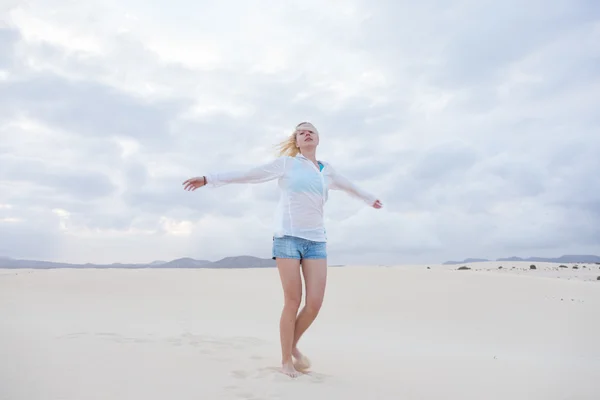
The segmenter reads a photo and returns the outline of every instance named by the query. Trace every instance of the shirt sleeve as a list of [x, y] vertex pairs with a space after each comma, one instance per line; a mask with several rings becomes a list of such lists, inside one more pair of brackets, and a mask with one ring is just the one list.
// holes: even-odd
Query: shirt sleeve
[[276, 179], [282, 176], [285, 170], [286, 157], [279, 157], [272, 161], [246, 170], [238, 170], [214, 172], [206, 175], [207, 185], [214, 187], [222, 186], [227, 184], [240, 183], [261, 183]]
[[374, 204], [377, 199], [374, 195], [364, 190], [351, 181], [343, 175], [338, 172], [334, 168], [329, 165], [330, 171], [330, 177], [331, 181], [330, 188], [333, 190], [340, 190], [345, 192], [353, 197], [363, 201], [367, 204], [371, 206]]

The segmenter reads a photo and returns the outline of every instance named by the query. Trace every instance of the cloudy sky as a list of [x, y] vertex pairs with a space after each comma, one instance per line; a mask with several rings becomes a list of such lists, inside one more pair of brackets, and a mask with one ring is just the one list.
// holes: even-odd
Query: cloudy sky
[[278, 196], [276, 182], [184, 192], [181, 183], [187, 178], [215, 171], [252, 167], [275, 158], [274, 146], [300, 121], [311, 120], [322, 132], [318, 155], [385, 203], [378, 211], [340, 192], [332, 193], [326, 208], [330, 263], [429, 263], [469, 257], [550, 256], [600, 253], [600, 3], [595, 0], [512, 0], [414, 1], [382, 0], [229, 1], [65, 0], [0, 1], [0, 256], [71, 262], [145, 262], [186, 257], [214, 260], [239, 254], [270, 258], [273, 212]]

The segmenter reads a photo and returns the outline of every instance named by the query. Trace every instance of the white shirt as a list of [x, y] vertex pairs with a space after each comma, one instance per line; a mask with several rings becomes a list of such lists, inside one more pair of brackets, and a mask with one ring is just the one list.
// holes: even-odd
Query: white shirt
[[369, 205], [373, 205], [377, 198], [363, 190], [340, 174], [328, 163], [321, 161], [324, 166], [322, 171], [310, 160], [300, 154], [294, 157], [286, 156], [277, 157], [274, 161], [243, 171], [231, 171], [217, 172], [206, 175], [207, 185], [215, 187], [233, 183], [261, 183], [277, 179], [280, 190], [280, 198], [275, 212], [274, 237], [281, 237], [285, 235], [298, 237], [314, 241], [327, 242], [324, 224], [324, 206], [328, 198], [328, 190], [342, 190], [354, 197], [363, 201]]

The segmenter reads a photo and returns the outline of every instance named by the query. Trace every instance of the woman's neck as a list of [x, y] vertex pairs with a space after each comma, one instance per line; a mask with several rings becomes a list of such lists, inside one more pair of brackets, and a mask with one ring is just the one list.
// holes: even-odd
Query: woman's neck
[[302, 155], [315, 163], [317, 163], [316, 155], [316, 151], [314, 150], [306, 150], [300, 153], [302, 154]]

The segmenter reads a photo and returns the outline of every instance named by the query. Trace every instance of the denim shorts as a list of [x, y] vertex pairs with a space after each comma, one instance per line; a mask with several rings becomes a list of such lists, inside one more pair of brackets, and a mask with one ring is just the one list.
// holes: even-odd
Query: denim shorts
[[323, 259], [327, 258], [326, 247], [326, 242], [318, 242], [292, 236], [286, 236], [280, 237], [274, 237], [273, 241], [272, 258], [311, 259]]

